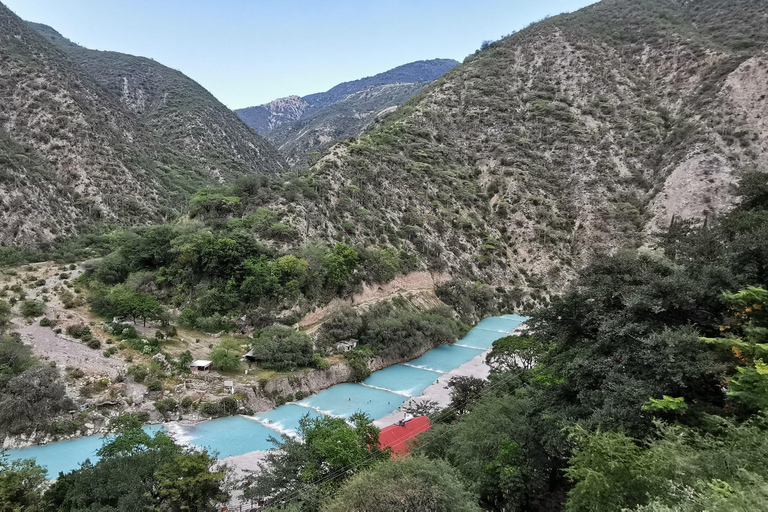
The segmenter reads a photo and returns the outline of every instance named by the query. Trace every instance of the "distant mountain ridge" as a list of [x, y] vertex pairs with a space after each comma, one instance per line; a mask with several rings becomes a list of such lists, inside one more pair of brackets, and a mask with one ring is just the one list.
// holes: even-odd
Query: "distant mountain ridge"
[[434, 59], [409, 63], [373, 76], [339, 84], [325, 92], [311, 94], [303, 97], [293, 96], [278, 99], [266, 104], [234, 110], [242, 120], [258, 133], [267, 137], [293, 165], [300, 163], [308, 152], [323, 151], [331, 142], [360, 134], [376, 115], [389, 108], [403, 103], [433, 81], [457, 65], [457, 61], [450, 59]]
[[41, 246], [59, 236], [75, 233], [98, 222], [117, 222], [123, 224], [157, 222], [175, 217], [186, 205], [191, 194], [200, 187], [233, 182], [242, 175], [281, 172], [287, 165], [270, 144], [250, 129], [202, 87], [179, 72], [148, 59], [112, 52], [97, 52], [78, 47], [49, 27], [29, 25], [0, 3], [0, 213], [0, 245]]
[[[333, 103], [339, 101], [349, 95], [370, 87], [398, 83], [408, 83], [431, 82], [460, 63], [451, 59], [433, 59], [408, 63], [370, 77], [341, 83], [324, 92], [310, 94], [303, 97], [293, 96], [278, 99], [265, 104], [234, 110], [242, 120], [258, 133], [264, 135], [284, 123], [297, 120]], [[286, 108], [290, 108], [295, 112], [291, 115], [285, 114]]]

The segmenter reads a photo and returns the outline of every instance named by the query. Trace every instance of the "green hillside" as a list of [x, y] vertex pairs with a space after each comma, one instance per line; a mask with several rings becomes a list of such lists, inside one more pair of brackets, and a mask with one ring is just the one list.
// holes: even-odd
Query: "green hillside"
[[312, 194], [273, 200], [266, 205], [283, 213], [304, 239], [341, 240], [362, 245], [390, 245], [418, 253], [432, 269], [446, 270], [480, 280], [542, 292], [558, 290], [597, 253], [619, 246], [637, 247], [654, 240], [653, 234], [674, 220], [701, 219], [730, 207], [733, 183], [743, 171], [763, 164], [768, 132], [760, 119], [767, 109], [764, 95], [766, 32], [764, 3], [750, 0], [724, 3], [715, 0], [683, 3], [664, 0], [637, 2], [608, 0], [572, 14], [555, 16], [487, 46], [421, 92], [373, 132], [335, 146], [300, 178]]
[[[88, 72], [75, 58], [50, 40], [51, 34], [41, 35], [0, 4], [2, 70], [0, 74], [0, 154], [3, 164], [0, 170], [0, 245], [41, 246], [60, 236], [76, 233], [97, 223], [142, 223], [173, 219], [193, 192], [202, 186], [230, 181], [245, 174], [277, 172], [284, 164], [274, 150], [206, 92], [180, 74], [144, 59], [123, 56], [117, 60], [149, 67], [158, 93], [164, 95], [167, 104], [154, 114], [138, 115], [106, 81]], [[109, 60], [100, 64], [118, 74], [118, 66]], [[137, 88], [135, 94], [155, 102]], [[130, 79], [143, 80], [139, 73]], [[165, 72], [174, 80], [162, 78]]]

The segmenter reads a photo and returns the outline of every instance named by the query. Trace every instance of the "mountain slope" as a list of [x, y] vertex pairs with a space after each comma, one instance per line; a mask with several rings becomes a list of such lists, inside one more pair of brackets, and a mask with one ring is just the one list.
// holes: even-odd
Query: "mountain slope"
[[459, 63], [450, 59], [434, 59], [406, 64], [373, 76], [340, 84], [325, 92], [312, 94], [304, 97], [292, 96], [279, 99], [263, 105], [236, 110], [241, 119], [259, 133], [266, 136], [287, 158], [291, 165], [296, 165], [305, 160], [307, 153], [323, 151], [334, 141], [361, 134], [376, 116], [391, 107], [401, 104], [426, 86], [430, 82], [440, 77]]
[[499, 284], [526, 288], [535, 294], [560, 289], [593, 254], [621, 246], [638, 246], [653, 240], [651, 233], [682, 217], [700, 218], [728, 207], [732, 200], [731, 185], [741, 170], [765, 165], [768, 134], [760, 113], [765, 112], [766, 55], [768, 2], [761, 0], [701, 0], [697, 2], [606, 0], [574, 13], [553, 17], [493, 44], [468, 59], [407, 103], [387, 123], [354, 141], [337, 144], [301, 178], [310, 191], [299, 201], [293, 193], [268, 205], [284, 213], [304, 239], [346, 240], [362, 245], [391, 245], [421, 254], [431, 267]]
[[276, 172], [284, 170], [281, 160], [269, 143], [257, 136], [234, 114], [205, 89], [185, 75], [150, 59], [116, 52], [90, 50], [72, 43], [50, 27], [41, 24], [29, 23], [40, 33], [68, 55], [122, 104], [126, 110], [133, 113], [155, 132], [161, 140], [192, 156], [208, 169], [213, 177], [230, 179], [236, 175], [254, 172]]
[[[264, 164], [264, 172], [283, 165], [275, 153], [261, 155], [259, 163], [237, 167], [230, 173], [230, 162], [242, 160], [241, 156], [222, 145], [218, 148], [219, 160], [201, 158], [178, 143], [188, 137], [193, 140], [199, 127], [181, 125], [178, 137], [173, 141], [122, 104], [119, 97], [112, 93], [71, 58], [0, 4], [0, 172], [0, 244], [40, 245], [58, 236], [75, 232], [95, 222], [105, 221], [127, 223], [154, 221], [173, 217], [195, 189], [205, 185], [219, 182], [219, 174], [233, 180], [236, 175], [255, 172]], [[247, 142], [265, 143], [253, 133]]]
[[398, 83], [370, 87], [351, 94], [340, 100], [292, 122], [281, 124], [269, 132], [267, 136], [291, 165], [296, 165], [306, 159], [308, 153], [318, 153], [324, 151], [334, 142], [356, 136], [362, 133], [381, 116], [389, 112], [392, 108], [402, 104], [427, 86], [428, 82]]

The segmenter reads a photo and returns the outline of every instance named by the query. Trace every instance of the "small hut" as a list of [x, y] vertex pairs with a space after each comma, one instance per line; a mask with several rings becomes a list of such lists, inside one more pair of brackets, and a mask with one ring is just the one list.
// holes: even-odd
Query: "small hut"
[[194, 360], [190, 365], [190, 370], [192, 374], [205, 375], [211, 370], [212, 366], [212, 361], [208, 360]]

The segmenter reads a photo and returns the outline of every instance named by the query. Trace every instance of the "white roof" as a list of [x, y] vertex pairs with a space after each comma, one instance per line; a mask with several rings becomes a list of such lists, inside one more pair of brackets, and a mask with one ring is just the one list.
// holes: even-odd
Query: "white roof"
[[233, 387], [234, 385], [233, 381], [224, 381], [224, 386], [227, 387]]
[[212, 364], [212, 361], [208, 360], [197, 360], [190, 363], [190, 366], [198, 366], [196, 367], [203, 366], [207, 366]]

